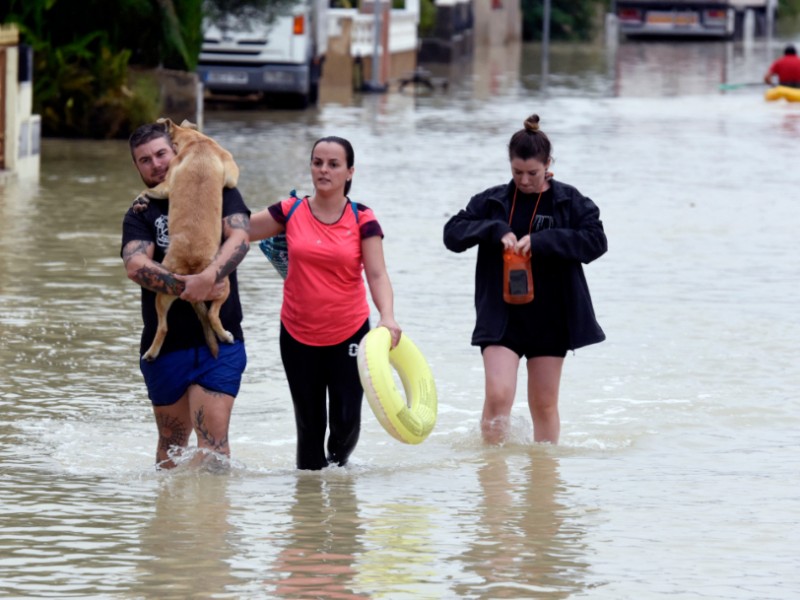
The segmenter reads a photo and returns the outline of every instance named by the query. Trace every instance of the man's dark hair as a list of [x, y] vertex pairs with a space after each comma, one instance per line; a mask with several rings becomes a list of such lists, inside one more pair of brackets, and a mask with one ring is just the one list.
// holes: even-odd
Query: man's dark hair
[[164, 138], [170, 145], [172, 142], [164, 124], [154, 123], [148, 123], [137, 128], [132, 134], [129, 139], [129, 144], [132, 156], [135, 148], [147, 143], [158, 138]]
[[785, 47], [784, 52], [785, 55], [796, 55], [797, 53], [795, 46], [791, 44], [790, 44]]

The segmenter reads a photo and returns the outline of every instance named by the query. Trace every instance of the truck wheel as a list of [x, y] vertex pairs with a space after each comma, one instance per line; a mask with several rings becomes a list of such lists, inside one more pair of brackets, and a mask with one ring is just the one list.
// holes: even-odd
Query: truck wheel
[[265, 104], [271, 108], [282, 110], [302, 110], [308, 107], [308, 95], [299, 93], [281, 93], [265, 95], [264, 100]]
[[313, 105], [317, 105], [319, 98], [319, 81], [317, 80], [311, 82], [309, 87], [308, 96], [308, 100], [309, 104]]
[[303, 110], [309, 107], [310, 103], [310, 99], [309, 94], [303, 94], [301, 93], [292, 95], [292, 107], [299, 110]]

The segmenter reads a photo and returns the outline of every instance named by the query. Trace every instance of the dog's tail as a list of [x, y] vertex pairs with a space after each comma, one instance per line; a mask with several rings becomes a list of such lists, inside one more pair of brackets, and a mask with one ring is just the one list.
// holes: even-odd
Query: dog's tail
[[191, 303], [201, 323], [206, 341], [211, 353], [216, 360], [219, 352], [219, 347], [217, 338], [209, 321], [208, 316], [208, 310], [204, 302], [198, 302], [194, 303]]

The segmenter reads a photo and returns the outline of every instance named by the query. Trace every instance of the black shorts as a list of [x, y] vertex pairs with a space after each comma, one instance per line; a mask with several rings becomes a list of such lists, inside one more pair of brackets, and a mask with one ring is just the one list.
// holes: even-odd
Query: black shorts
[[507, 327], [501, 339], [493, 342], [480, 343], [481, 353], [489, 346], [503, 346], [515, 352], [520, 358], [524, 356], [527, 359], [544, 356], [565, 357], [568, 350], [567, 332], [566, 326], [561, 319], [541, 319], [531, 318], [531, 314], [524, 305], [511, 307]]

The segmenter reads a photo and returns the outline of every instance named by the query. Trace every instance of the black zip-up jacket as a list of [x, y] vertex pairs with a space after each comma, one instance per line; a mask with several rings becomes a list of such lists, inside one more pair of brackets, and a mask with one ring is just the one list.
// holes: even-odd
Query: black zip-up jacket
[[[566, 288], [563, 295], [570, 302], [566, 309], [570, 350], [604, 341], [605, 335], [596, 320], [590, 294], [581, 263], [587, 264], [607, 252], [607, 242], [597, 205], [572, 186], [555, 180], [549, 180], [553, 191], [554, 227], [533, 233], [531, 237], [531, 255], [562, 258], [566, 273], [562, 279]], [[501, 238], [512, 230], [508, 223], [515, 186], [513, 182], [490, 188], [472, 197], [466, 208], [450, 218], [444, 227], [444, 244], [451, 251], [462, 252], [478, 244], [478, 250], [475, 277], [475, 302], [477, 318], [472, 338], [472, 345], [496, 342], [502, 338], [508, 321], [508, 306], [503, 299], [503, 267]]]

